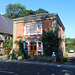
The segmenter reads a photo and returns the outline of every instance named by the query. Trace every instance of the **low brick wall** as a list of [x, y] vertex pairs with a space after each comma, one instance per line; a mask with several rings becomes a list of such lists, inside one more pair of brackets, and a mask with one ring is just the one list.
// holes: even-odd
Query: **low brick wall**
[[56, 56], [44, 56], [40, 55], [42, 56], [35, 55], [37, 56], [32, 55], [31, 57], [30, 55], [30, 60], [41, 61], [54, 62], [56, 62]]

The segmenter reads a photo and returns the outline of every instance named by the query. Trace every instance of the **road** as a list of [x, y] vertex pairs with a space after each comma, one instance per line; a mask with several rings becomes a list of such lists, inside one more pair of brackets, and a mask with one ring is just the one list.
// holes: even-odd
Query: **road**
[[55, 68], [55, 66], [41, 65], [28, 64], [22, 63], [8, 62], [0, 62], [0, 75], [75, 75], [75, 68], [67, 68], [56, 66]]
[[75, 53], [68, 53], [68, 60], [66, 64], [73, 65], [75, 65]]

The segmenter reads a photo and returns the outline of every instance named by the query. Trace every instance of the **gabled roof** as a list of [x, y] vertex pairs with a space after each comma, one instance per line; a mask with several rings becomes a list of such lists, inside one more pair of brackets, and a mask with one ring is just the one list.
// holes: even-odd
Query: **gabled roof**
[[10, 19], [5, 17], [6, 16], [4, 16], [0, 14], [0, 33], [4, 33], [8, 34], [13, 35], [13, 20]]

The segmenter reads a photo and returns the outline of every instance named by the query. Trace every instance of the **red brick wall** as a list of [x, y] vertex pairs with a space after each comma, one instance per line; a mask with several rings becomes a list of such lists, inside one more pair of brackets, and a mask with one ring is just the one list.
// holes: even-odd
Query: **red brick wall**
[[17, 39], [18, 41], [21, 35], [22, 39], [24, 38], [24, 23], [17, 23]]
[[60, 32], [60, 38], [64, 41], [61, 41], [60, 46], [61, 50], [62, 48], [63, 54], [64, 56], [65, 54], [65, 35], [63, 35], [64, 31], [58, 22], [57, 23], [57, 29], [59, 27], [61, 29]]
[[[18, 40], [21, 38], [18, 38], [20, 35], [22, 38], [23, 39], [40, 39], [42, 37], [38, 35], [39, 36], [25, 36], [24, 38], [24, 22], [22, 23], [17, 23], [17, 39]], [[47, 31], [47, 29], [48, 27], [51, 31], [52, 25], [51, 27], [52, 21], [50, 20], [46, 20], [42, 21], [37, 21], [39, 22], [43, 22], [43, 27], [42, 25], [43, 29], [43, 30]], [[35, 23], [33, 22], [27, 22], [30, 23]]]
[[47, 29], [48, 27], [51, 31], [52, 27], [52, 20], [45, 20], [43, 24], [43, 30], [47, 31]]

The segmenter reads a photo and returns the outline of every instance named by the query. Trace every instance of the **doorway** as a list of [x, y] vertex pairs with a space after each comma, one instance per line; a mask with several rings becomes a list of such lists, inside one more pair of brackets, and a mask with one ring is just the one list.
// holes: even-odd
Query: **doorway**
[[33, 55], [37, 55], [37, 46], [36, 42], [31, 42], [30, 45], [30, 55], [33, 54]]

